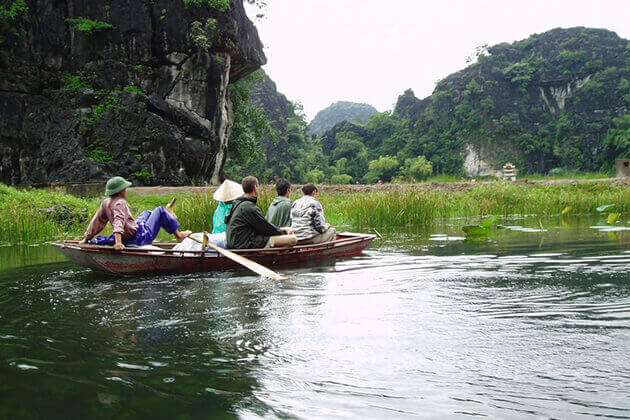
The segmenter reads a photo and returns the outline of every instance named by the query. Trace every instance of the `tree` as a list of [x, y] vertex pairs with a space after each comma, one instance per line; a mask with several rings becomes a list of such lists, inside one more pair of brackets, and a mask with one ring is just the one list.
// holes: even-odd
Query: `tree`
[[366, 182], [371, 183], [381, 180], [389, 182], [397, 173], [400, 165], [398, 160], [391, 156], [381, 156], [379, 159], [370, 161], [369, 164], [369, 169], [364, 178]]
[[316, 183], [320, 183], [324, 181], [326, 177], [325, 173], [319, 169], [314, 169], [306, 173], [306, 182]]
[[614, 128], [609, 130], [604, 142], [603, 167], [609, 167], [616, 159], [625, 158], [630, 158], [630, 114], [627, 114], [622, 117], [613, 119]]
[[345, 174], [340, 174], [336, 175], [333, 175], [330, 179], [331, 183], [334, 184], [347, 184], [351, 183], [353, 179], [352, 176]]
[[360, 140], [358, 136], [353, 132], [345, 131], [337, 134], [337, 147], [333, 150], [332, 155], [333, 161], [337, 162], [345, 158], [345, 160], [342, 166], [337, 168], [339, 169], [343, 168], [344, 172], [356, 178], [361, 178], [366, 173], [368, 162], [368, 151], [365, 145]]
[[419, 181], [425, 179], [433, 173], [433, 167], [432, 163], [427, 160], [424, 156], [417, 156], [416, 158], [406, 159], [404, 166], [402, 171], [404, 176], [409, 180], [414, 181]]

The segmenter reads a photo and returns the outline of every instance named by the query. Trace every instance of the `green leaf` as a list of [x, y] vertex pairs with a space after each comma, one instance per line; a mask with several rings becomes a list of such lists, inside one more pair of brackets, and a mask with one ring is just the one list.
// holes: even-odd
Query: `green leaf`
[[564, 208], [561, 213], [562, 215], [566, 215], [572, 211], [572, 207], [570, 206], [568, 206]]
[[497, 223], [498, 219], [496, 216], [494, 216], [487, 219], [483, 222], [481, 226], [485, 228], [490, 228]]

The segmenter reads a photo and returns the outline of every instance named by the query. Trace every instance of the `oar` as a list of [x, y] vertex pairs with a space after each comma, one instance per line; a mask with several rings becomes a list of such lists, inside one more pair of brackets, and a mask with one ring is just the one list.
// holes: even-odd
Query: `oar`
[[[249, 259], [213, 244], [207, 240], [207, 233], [204, 231], [204, 242], [200, 241], [192, 236], [187, 236], [192, 240], [203, 245], [204, 244], [217, 252], [235, 262], [264, 277], [276, 280], [284, 279], [279, 274]], [[205, 245], [203, 249], [205, 251]]]

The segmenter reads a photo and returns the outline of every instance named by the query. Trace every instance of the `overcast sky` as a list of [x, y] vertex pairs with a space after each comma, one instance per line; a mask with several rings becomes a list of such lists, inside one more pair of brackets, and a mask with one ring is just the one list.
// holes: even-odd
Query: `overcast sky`
[[[472, 54], [477, 46], [517, 40], [558, 27], [584, 26], [610, 29], [626, 39], [630, 39], [630, 0], [269, 0], [265, 18], [255, 21], [269, 62], [264, 68], [280, 89], [290, 100], [302, 102], [309, 120], [320, 110], [339, 100], [370, 103], [380, 111], [392, 109], [399, 94], [411, 87], [420, 98], [431, 95], [436, 81], [466, 66], [466, 57]], [[252, 17], [256, 12], [249, 9]]]

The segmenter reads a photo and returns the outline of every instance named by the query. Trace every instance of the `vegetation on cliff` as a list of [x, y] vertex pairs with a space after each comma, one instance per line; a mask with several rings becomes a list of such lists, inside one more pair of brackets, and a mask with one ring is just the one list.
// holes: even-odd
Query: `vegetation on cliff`
[[326, 108], [318, 112], [309, 125], [308, 133], [311, 135], [321, 135], [334, 126], [339, 123], [345, 121], [355, 122], [361, 124], [366, 123], [370, 116], [378, 111], [375, 108], [368, 104], [343, 101], [339, 101], [332, 104]]
[[[557, 29], [510, 44], [504, 43], [482, 50], [473, 65], [438, 82], [433, 95], [419, 101], [410, 90], [401, 95], [393, 114], [383, 117], [400, 126], [389, 134], [374, 141], [375, 131], [369, 129], [370, 121], [366, 126], [369, 134], [360, 140], [372, 149], [381, 147], [380, 154], [396, 153], [400, 159], [420, 155], [432, 162], [435, 173], [480, 175], [485, 169], [466, 159], [484, 161], [487, 166], [498, 169], [508, 160], [526, 173], [546, 173], [555, 168], [563, 168], [590, 171], [611, 169], [616, 158], [627, 156], [630, 152], [626, 122], [630, 101], [630, 43], [609, 31], [583, 28]], [[394, 136], [403, 137], [405, 141], [396, 141]], [[387, 142], [397, 147], [388, 147]]]
[[266, 62], [260, 39], [240, 0], [171, 0], [143, 2], [129, 0], [113, 3], [103, 0], [76, 3], [70, 8], [61, 7], [54, 1], [0, 0], [0, 162], [0, 182], [12, 184], [42, 184], [54, 182], [101, 180], [117, 174], [131, 178], [138, 183], [182, 184], [218, 182], [225, 159], [232, 120], [229, 84], [238, 82]]
[[420, 100], [409, 89], [400, 96], [393, 112], [372, 113], [365, 123], [346, 121], [338, 123], [321, 135], [309, 137], [299, 110], [273, 88], [267, 87], [264, 96], [275, 100], [260, 100], [254, 95], [254, 105], [262, 108], [262, 113], [269, 121], [275, 134], [263, 140], [255, 165], [229, 166], [227, 173], [236, 178], [248, 172], [258, 174], [264, 180], [271, 180], [276, 176], [284, 176], [295, 182], [338, 182], [415, 181], [433, 175], [484, 176], [512, 161], [524, 175], [574, 173], [578, 171], [612, 174], [615, 158], [630, 157], [630, 43], [609, 31], [584, 28], [557, 29], [510, 44], [506, 43], [479, 49], [475, 62], [465, 69], [440, 80], [430, 97]]

